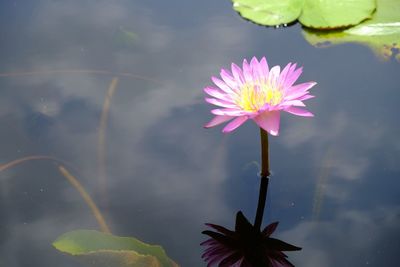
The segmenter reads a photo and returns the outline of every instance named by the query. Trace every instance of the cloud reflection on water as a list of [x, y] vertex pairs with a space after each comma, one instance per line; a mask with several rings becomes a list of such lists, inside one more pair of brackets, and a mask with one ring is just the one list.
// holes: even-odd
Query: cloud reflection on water
[[[339, 255], [348, 260], [353, 255], [350, 246], [354, 245], [358, 252], [373, 248], [376, 244], [357, 246], [366, 242], [365, 233], [376, 232], [376, 240], [387, 239], [388, 233], [399, 233], [396, 227], [398, 210], [390, 206], [398, 201], [394, 187], [371, 183], [370, 170], [375, 170], [384, 181], [399, 173], [397, 159], [400, 151], [389, 144], [396, 144], [399, 131], [395, 118], [382, 111], [362, 117], [352, 111], [352, 103], [335, 101], [343, 110], [325, 106], [327, 101], [337, 100], [340, 86], [351, 78], [338, 74], [345, 80], [340, 83], [331, 75], [340, 61], [334, 53], [318, 50], [318, 56], [306, 47], [297, 48], [303, 39], [294, 27], [285, 31], [270, 31], [239, 20], [236, 14], [215, 14], [187, 29], [161, 23], [160, 10], [152, 10], [131, 1], [79, 3], [44, 0], [36, 2], [21, 24], [11, 23], [9, 27], [2, 27], [0, 32], [13, 32], [0, 51], [3, 59], [0, 65], [2, 71], [34, 70], [97, 69], [138, 74], [155, 80], [155, 82], [121, 77], [117, 91], [112, 100], [107, 136], [107, 161], [109, 196], [109, 208], [105, 213], [113, 230], [120, 235], [131, 235], [150, 243], [163, 244], [170, 256], [184, 266], [204, 266], [200, 259], [203, 222], [211, 221], [225, 225], [232, 220], [237, 209], [229, 199], [232, 195], [246, 207], [254, 206], [252, 200], [253, 187], [257, 188], [254, 169], [247, 170], [255, 179], [243, 180], [246, 173], [242, 167], [258, 158], [258, 140], [254, 142], [251, 125], [232, 136], [222, 136], [218, 130], [204, 130], [200, 127], [208, 120], [208, 108], [203, 103], [202, 87], [210, 84], [209, 75], [224, 66], [255, 54], [270, 56], [273, 64], [283, 64], [286, 57], [295, 57], [306, 64], [304, 79], [314, 79], [320, 82], [310, 109], [318, 116], [308, 121], [285, 117], [281, 137], [273, 140], [274, 179], [271, 217], [277, 217], [283, 224], [285, 239], [301, 244], [305, 249], [293, 261], [299, 266], [336, 266]], [[60, 73], [15, 77], [1, 77], [0, 120], [4, 126], [1, 131], [2, 161], [11, 160], [26, 155], [44, 153], [68, 160], [80, 171], [78, 177], [101, 204], [102, 196], [97, 193], [97, 166], [96, 157], [99, 120], [106, 91], [113, 76], [82, 73]], [[95, 222], [75, 191], [56, 172], [50, 163], [24, 165], [1, 174], [1, 220], [0, 260], [9, 266], [29, 266], [19, 257], [23, 242], [28, 236], [31, 264], [45, 266], [72, 266], [76, 264], [47, 246], [60, 233], [80, 227], [97, 227]], [[388, 99], [387, 110], [396, 108], [392, 102], [395, 82], [389, 67], [374, 64], [372, 55], [371, 64], [363, 64], [367, 59], [354, 59], [354, 64], [365, 65], [366, 70], [352, 69], [356, 81], [365, 78], [362, 87], [366, 90], [380, 83], [387, 83], [381, 90]], [[313, 193], [322, 161], [329, 155], [329, 176], [324, 183], [321, 223], [298, 220], [296, 216], [311, 217]], [[138, 34], [137, 43], [121, 48], [113, 39], [121, 26]], [[383, 254], [374, 254], [374, 259], [364, 258], [372, 263], [384, 258], [389, 261], [397, 255], [385, 247]], [[339, 244], [353, 231], [349, 249], [344, 251]], [[374, 200], [367, 201], [371, 188], [377, 188]], [[364, 72], [383, 74], [375, 79], [367, 77]], [[328, 56], [329, 66], [320, 62], [320, 55]], [[327, 240], [335, 244], [334, 248], [320, 245]], [[372, 97], [363, 100], [370, 106], [377, 100]], [[355, 102], [357, 91], [345, 96]], [[381, 208], [365, 209], [372, 201]], [[37, 192], [43, 187], [48, 191], [43, 197]], [[378, 226], [374, 224], [374, 216], [382, 218]], [[208, 14], [193, 14], [194, 20]], [[296, 207], [285, 208], [291, 202], [296, 202]], [[24, 12], [24, 6], [17, 6], [17, 12]], [[348, 47], [330, 51], [347, 51]], [[392, 190], [383, 198], [384, 190]], [[22, 48], [12, 43], [25, 44]], [[389, 171], [387, 179], [384, 167]], [[331, 148], [332, 154], [325, 154]]]
[[400, 207], [387, 207], [385, 208], [377, 208], [371, 211], [347, 210], [334, 215], [334, 219], [327, 221], [306, 221], [299, 224], [295, 227], [282, 233], [283, 238], [290, 238], [300, 244], [307, 244], [302, 253], [294, 254], [293, 259], [297, 262], [298, 266], [362, 266], [366, 265], [375, 266], [396, 266], [396, 252], [400, 247], [400, 232], [398, 226], [400, 222]]

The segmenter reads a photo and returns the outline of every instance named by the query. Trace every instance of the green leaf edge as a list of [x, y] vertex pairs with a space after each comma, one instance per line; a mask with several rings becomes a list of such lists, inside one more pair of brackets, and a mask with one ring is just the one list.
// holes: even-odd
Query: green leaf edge
[[363, 22], [355, 26], [341, 31], [337, 30], [325, 31], [304, 27], [302, 34], [307, 41], [312, 45], [318, 47], [326, 47], [346, 43], [357, 43], [369, 47], [375, 54], [379, 58], [385, 62], [394, 56], [397, 61], [400, 62], [400, 53], [394, 54], [391, 48], [400, 49], [400, 16], [398, 15], [400, 10], [400, 3], [395, 0], [376, 0], [377, 9], [371, 19]]
[[[88, 255], [88, 253], [93, 253], [101, 251], [114, 251], [118, 252], [127, 251], [131, 251], [136, 253], [140, 255], [147, 255], [152, 256], [158, 259], [163, 266], [178, 266], [167, 255], [165, 251], [161, 246], [157, 245], [153, 245], [147, 244], [133, 237], [123, 237], [115, 236], [111, 234], [101, 232], [94, 230], [74, 230], [63, 234], [55, 240], [52, 244], [56, 249], [62, 252], [69, 254], [73, 256]], [[82, 238], [82, 235], [96, 235], [97, 238], [112, 238], [113, 245], [119, 244], [120, 248], [111, 249], [103, 248], [92, 249], [82, 250], [76, 250], [76, 244], [79, 244], [79, 239], [73, 239], [76, 237]], [[135, 248], [132, 247], [132, 242], [136, 243]], [[80, 248], [82, 249], [82, 244], [80, 244]]]
[[305, 23], [304, 24], [304, 20], [302, 20], [303, 11], [297, 19], [300, 24], [305, 27], [311, 29], [326, 31], [339, 30], [353, 27], [371, 19], [376, 12], [377, 8], [377, 1], [373, 0], [373, 7], [372, 5], [369, 11], [369, 15], [356, 21], [352, 23], [346, 24], [342, 24], [335, 26], [329, 27], [317, 26]]
[[[286, 20], [282, 20], [278, 23], [269, 23], [265, 21], [269, 21], [272, 19], [258, 20], [257, 20], [251, 17], [248, 17], [243, 10], [244, 9], [248, 9], [248, 11], [251, 11], [252, 7], [242, 4], [235, 0], [231, 0], [233, 5], [233, 9], [243, 18], [254, 23], [259, 25], [272, 27], [277, 26], [294, 23], [300, 16], [302, 12], [302, 7], [299, 7], [299, 11], [293, 13], [296, 15], [289, 16], [291, 17]], [[303, 0], [298, 0], [301, 1]]]
[[374, 2], [374, 7], [370, 9], [369, 15], [361, 19], [357, 20], [357, 22], [353, 22], [348, 24], [343, 24], [335, 26], [329, 27], [318, 26], [314, 26], [310, 24], [303, 23], [301, 19], [303, 13], [303, 9], [304, 3], [302, 5], [299, 10], [297, 15], [292, 16], [289, 20], [283, 20], [278, 23], [270, 23], [247, 16], [243, 11], [242, 8], [251, 8], [247, 6], [242, 4], [234, 0], [231, 0], [233, 5], [233, 9], [238, 12], [241, 17], [254, 23], [264, 26], [277, 26], [299, 22], [303, 26], [312, 29], [327, 31], [343, 29], [358, 25], [363, 22], [371, 19], [377, 8], [376, 0], [372, 2]]

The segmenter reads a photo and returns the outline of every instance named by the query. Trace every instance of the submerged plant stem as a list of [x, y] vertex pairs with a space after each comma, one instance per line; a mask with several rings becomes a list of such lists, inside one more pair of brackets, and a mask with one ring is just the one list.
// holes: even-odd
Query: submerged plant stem
[[259, 196], [257, 209], [255, 221], [254, 225], [256, 230], [260, 230], [262, 222], [266, 201], [268, 188], [270, 171], [269, 170], [269, 154], [268, 133], [264, 129], [260, 128], [261, 144], [261, 176]]
[[31, 155], [33, 156], [29, 156], [17, 159], [4, 164], [0, 164], [0, 172], [12, 167], [13, 167], [24, 162], [34, 160], [51, 160], [59, 163], [66, 164], [66, 163], [61, 160], [58, 159], [50, 156], [40, 155]]
[[106, 200], [107, 198], [107, 191], [106, 187], [107, 183], [107, 179], [106, 156], [106, 133], [108, 118], [109, 111], [111, 103], [111, 100], [117, 88], [118, 83], [119, 79], [118, 77], [114, 77], [111, 82], [107, 91], [106, 97], [105, 97], [101, 116], [98, 134], [98, 148], [97, 152], [98, 164], [98, 175], [100, 191], [103, 195], [103, 199]]
[[102, 232], [109, 233], [111, 233], [109, 228], [105, 221], [105, 220], [97, 206], [90, 196], [86, 191], [84, 188], [77, 179], [68, 172], [64, 167], [60, 165], [58, 168], [61, 173], [71, 184], [80, 194], [84, 200], [91, 210], [99, 225]]
[[[110, 233], [110, 230], [103, 217], [100, 211], [95, 203], [87, 192], [77, 179], [73, 176], [61, 165], [59, 165], [59, 170], [62, 174], [80, 194], [87, 205], [88, 205], [96, 219], [100, 227], [101, 231], [106, 233]], [[51, 160], [56, 162], [60, 164], [67, 164], [66, 162], [50, 156], [38, 155], [32, 155], [34, 156], [29, 156], [14, 160], [10, 162], [0, 165], [0, 172], [17, 165], [28, 161], [35, 160]]]

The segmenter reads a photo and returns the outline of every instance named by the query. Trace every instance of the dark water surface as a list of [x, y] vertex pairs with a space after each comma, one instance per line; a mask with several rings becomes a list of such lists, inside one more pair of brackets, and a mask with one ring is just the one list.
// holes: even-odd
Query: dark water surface
[[[300, 82], [314, 80], [319, 83], [312, 91], [316, 98], [308, 101], [308, 107], [316, 116], [311, 119], [283, 114], [280, 137], [270, 137], [272, 177], [263, 225], [279, 219], [280, 225], [274, 236], [302, 247], [303, 251], [289, 253], [289, 259], [297, 266], [319, 267], [342, 266], [400, 266], [400, 163], [399, 84], [400, 64], [394, 61], [382, 62], [366, 47], [350, 44], [317, 50], [305, 41], [298, 25], [284, 29], [268, 29], [242, 20], [232, 9], [230, 1], [69, 1], [39, 0], [34, 1], [3, 1], [0, 6], [0, 164], [35, 155], [46, 155], [65, 161], [64, 165], [82, 184], [103, 211], [113, 234], [136, 237], [148, 243], [163, 245], [169, 256], [184, 267], [206, 266], [201, 259], [204, 223], [211, 222], [232, 228], [236, 211], [240, 209], [250, 218], [254, 218], [258, 193], [259, 132], [255, 124], [249, 121], [232, 134], [224, 135], [217, 129], [204, 130], [201, 126], [211, 118], [210, 107], [203, 102], [203, 87], [211, 84], [210, 78], [232, 62], [241, 63], [243, 58], [266, 56], [271, 66], [297, 62], [305, 67]], [[97, 222], [79, 194], [59, 172], [55, 161], [42, 159], [26, 161], [0, 172], [0, 266], [14, 267], [37, 266], [83, 266], [76, 260], [55, 250], [50, 244], [60, 235], [73, 229], [98, 229]], [[114, 77], [119, 78], [108, 110], [103, 108], [109, 86]], [[107, 124], [101, 124], [102, 114], [108, 114]]]

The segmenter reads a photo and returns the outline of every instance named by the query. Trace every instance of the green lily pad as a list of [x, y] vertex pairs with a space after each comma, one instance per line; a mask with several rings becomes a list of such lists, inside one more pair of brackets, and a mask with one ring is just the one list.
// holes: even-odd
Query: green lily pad
[[324, 29], [336, 29], [356, 25], [365, 20], [370, 18], [376, 7], [375, 0], [232, 0], [234, 9], [243, 17], [258, 24], [269, 26], [273, 26], [290, 23], [299, 20], [303, 25], [311, 28]]
[[273, 26], [285, 24], [295, 21], [300, 15], [303, 3], [303, 0], [233, 0], [233, 7], [241, 16], [258, 24], [269, 26]]
[[308, 27], [322, 29], [328, 29], [341, 28], [356, 25], [365, 20], [370, 18], [376, 7], [375, 0], [346, 0], [342, 1], [338, 0], [304, 0], [303, 12], [299, 18], [300, 23]]
[[345, 43], [359, 43], [368, 46], [374, 51], [376, 55], [385, 60], [395, 57], [400, 62], [400, 1], [396, 0], [377, 0], [377, 10], [372, 19], [364, 22], [354, 27], [341, 31], [328, 32], [304, 30], [303, 35], [309, 43], [317, 47], [327, 47], [338, 44]]
[[178, 267], [178, 265], [167, 256], [163, 248], [157, 245], [150, 245], [131, 237], [120, 237], [92, 230], [76, 230], [64, 234], [53, 242], [53, 246], [60, 251], [71, 255], [81, 260], [90, 266], [97, 267], [103, 266], [108, 267]]

